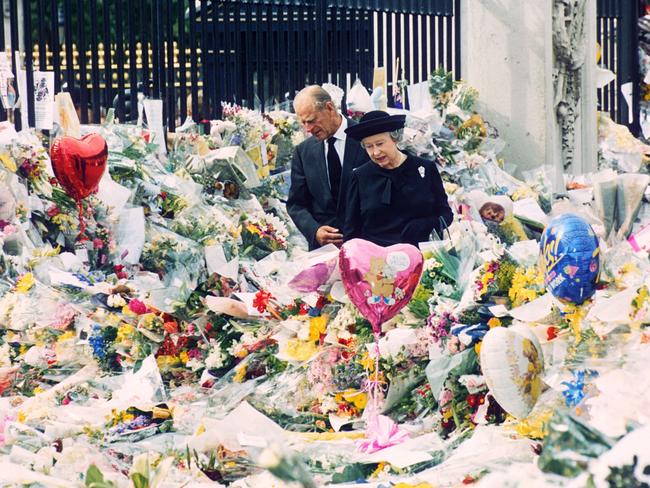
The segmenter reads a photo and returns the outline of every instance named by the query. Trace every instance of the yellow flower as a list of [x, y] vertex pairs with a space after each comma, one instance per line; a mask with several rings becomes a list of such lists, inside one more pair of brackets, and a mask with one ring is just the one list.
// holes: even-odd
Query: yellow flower
[[260, 229], [256, 226], [250, 223], [246, 226], [247, 231], [253, 234], [261, 235], [261, 233]]
[[335, 401], [338, 403], [345, 402], [353, 404], [357, 409], [361, 410], [366, 407], [368, 398], [366, 393], [359, 391], [355, 389], [347, 389], [346, 391], [340, 392], [335, 395]]
[[179, 355], [180, 360], [184, 365], [188, 362], [189, 358], [188, 354], [186, 351], [182, 351]]
[[26, 415], [24, 412], [20, 411], [18, 414], [18, 415], [17, 419], [19, 423], [24, 423], [26, 419]]
[[326, 333], [328, 315], [322, 315], [321, 316], [315, 317], [310, 318], [310, 327], [309, 340], [316, 341], [320, 339], [321, 335]]
[[158, 366], [160, 370], [165, 370], [178, 365], [181, 361], [178, 356], [173, 356], [166, 355], [162, 356], [157, 356], [156, 361]]
[[7, 153], [0, 153], [0, 162], [2, 162], [5, 167], [10, 171], [15, 173], [17, 171], [17, 167], [16, 164]]
[[480, 137], [487, 137], [487, 127], [479, 114], [473, 114], [468, 120], [463, 123], [459, 129], [459, 131], [474, 128], [478, 128]]
[[481, 342], [479, 342], [475, 344], [474, 348], [477, 355], [480, 355], [481, 346]]
[[370, 372], [374, 372], [375, 364], [375, 359], [371, 358], [368, 352], [369, 351], [365, 351], [362, 357], [358, 361], [364, 368]]
[[60, 213], [52, 217], [51, 221], [59, 227], [59, 230], [63, 231], [63, 232], [76, 230], [78, 227], [78, 221], [73, 217], [64, 213]]
[[571, 305], [567, 305], [565, 317], [574, 335], [576, 340], [576, 344], [580, 342], [582, 338], [581, 333], [581, 327], [582, 319], [586, 316], [587, 312], [584, 306], [578, 306], [570, 304]]
[[247, 370], [247, 365], [245, 364], [238, 367], [237, 367], [235, 376], [233, 378], [233, 382], [240, 383], [242, 383], [245, 378], [245, 377]]
[[237, 349], [234, 354], [235, 357], [241, 359], [245, 358], [249, 353], [247, 349], [244, 347]]
[[118, 343], [130, 342], [133, 335], [136, 329], [131, 325], [127, 323], [123, 323], [118, 329], [115, 341]]
[[72, 339], [75, 337], [75, 333], [72, 331], [66, 331], [65, 333], [58, 337], [57, 342], [62, 342], [67, 340]]
[[133, 311], [132, 312], [128, 306], [128, 304], [127, 304], [122, 307], [121, 313], [128, 316], [136, 316], [136, 315]]
[[292, 360], [297, 361], [305, 361], [311, 358], [316, 353], [317, 349], [315, 342], [311, 341], [303, 341], [296, 339], [291, 339], [285, 343], [282, 352]]
[[523, 268], [521, 267], [516, 269], [512, 279], [511, 287], [508, 294], [513, 306], [518, 306], [531, 301], [537, 298], [539, 292], [543, 290], [543, 273], [536, 267]]
[[378, 465], [371, 475], [370, 478], [375, 478], [382, 475], [383, 474], [388, 470], [390, 469], [390, 464], [382, 461]]
[[39, 386], [38, 386], [34, 388], [33, 393], [36, 394], [40, 393], [44, 391], [44, 389]]
[[521, 435], [529, 438], [538, 439], [542, 439], [546, 436], [547, 432], [546, 426], [554, 413], [551, 411], [543, 411], [518, 422], [515, 426], [515, 430]]
[[502, 325], [500, 319], [496, 317], [491, 317], [487, 323], [487, 324], [489, 327], [491, 329]]
[[27, 273], [20, 277], [16, 284], [15, 288], [18, 293], [25, 293], [29, 291], [35, 284], [35, 280], [32, 273]]

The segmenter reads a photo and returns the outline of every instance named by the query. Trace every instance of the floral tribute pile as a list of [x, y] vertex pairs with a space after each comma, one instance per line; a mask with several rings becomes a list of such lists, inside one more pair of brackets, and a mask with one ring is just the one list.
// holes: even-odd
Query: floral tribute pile
[[[13, 135], [0, 146], [0, 485], [22, 487], [196, 487], [367, 486], [371, 487], [506, 486], [565, 486], [630, 487], [648, 484], [647, 413], [650, 403], [647, 366], [650, 356], [650, 264], [646, 253], [648, 209], [643, 196], [649, 178], [646, 166], [621, 168], [622, 153], [639, 151], [639, 145], [615, 147], [617, 126], [601, 116], [601, 169], [598, 174], [567, 176], [567, 191], [553, 196], [543, 170], [512, 177], [498, 156], [503, 144], [496, 131], [473, 109], [478, 93], [441, 70], [429, 76], [433, 110], [426, 116], [408, 116], [404, 148], [437, 161], [457, 217], [447, 232], [421, 245], [425, 270], [409, 305], [384, 325], [377, 347], [370, 324], [347, 299], [340, 281], [335, 246], [309, 253], [284, 208], [291, 150], [303, 137], [294, 115], [283, 112], [260, 113], [228, 104], [208, 135], [189, 122], [175, 135], [166, 155], [146, 128], [111, 123], [83, 129], [103, 135], [109, 147], [108, 168], [97, 193], [83, 200], [84, 231], [80, 234], [77, 203], [58, 185], [41, 138], [29, 130]], [[570, 211], [590, 223], [600, 240], [600, 274], [595, 295], [580, 304], [560, 302], [546, 289], [544, 271], [539, 262], [539, 239], [550, 218]], [[379, 386], [376, 399], [382, 414], [371, 449], [365, 449], [369, 382]], [[501, 221], [484, 221], [480, 210], [485, 202], [496, 202], [504, 209]], [[510, 351], [508, 340], [522, 345]]]

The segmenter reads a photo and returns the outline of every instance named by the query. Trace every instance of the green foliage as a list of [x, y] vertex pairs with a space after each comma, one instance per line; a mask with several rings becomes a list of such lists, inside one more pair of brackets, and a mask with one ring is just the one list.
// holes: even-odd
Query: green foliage
[[429, 307], [428, 302], [424, 299], [414, 299], [409, 302], [408, 307], [409, 311], [416, 317], [423, 320], [429, 317]]
[[117, 486], [112, 482], [104, 479], [102, 472], [94, 465], [90, 465], [86, 472], [84, 485], [88, 488], [116, 488]]
[[148, 488], [149, 486], [149, 481], [147, 477], [140, 473], [135, 473], [131, 475], [131, 479], [133, 483], [134, 488]]
[[341, 473], [335, 473], [332, 478], [332, 483], [340, 483], [353, 482], [359, 480], [365, 480], [374, 472], [377, 467], [377, 464], [369, 464], [355, 463], [346, 466]]
[[455, 86], [455, 80], [452, 72], [448, 72], [442, 67], [432, 72], [429, 76], [428, 82], [429, 86], [429, 92], [435, 102], [442, 96], [453, 90]]
[[[649, 484], [638, 480], [635, 474], [638, 462], [638, 456], [634, 455], [631, 464], [619, 466], [612, 466], [610, 472], [606, 478], [609, 488], [650, 488]], [[650, 470], [650, 466], [645, 466], [643, 471], [645, 475]]]
[[613, 441], [599, 431], [587, 425], [573, 415], [559, 412], [553, 416], [548, 426], [548, 434], [544, 441], [544, 446], [540, 456], [538, 465], [543, 472], [552, 473], [567, 477], [576, 477], [585, 470], [590, 460], [595, 459], [612, 448]]
[[502, 260], [498, 269], [495, 274], [495, 282], [497, 289], [497, 294], [503, 295], [507, 295], [512, 285], [512, 280], [517, 268], [516, 262], [505, 256]]

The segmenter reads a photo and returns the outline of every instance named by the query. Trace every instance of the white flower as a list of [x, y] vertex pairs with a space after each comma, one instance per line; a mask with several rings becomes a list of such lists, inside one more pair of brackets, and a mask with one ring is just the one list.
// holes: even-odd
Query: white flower
[[332, 412], [336, 412], [338, 408], [338, 406], [334, 398], [334, 397], [327, 395], [323, 400], [320, 407], [322, 413], [324, 414]]
[[46, 368], [48, 365], [48, 360], [55, 359], [55, 353], [48, 349], [41, 347], [37, 346], [33, 346], [26, 352], [23, 358], [24, 361], [27, 365], [40, 368]]
[[222, 368], [224, 364], [227, 357], [222, 350], [219, 343], [217, 343], [210, 352], [208, 356], [205, 361], [206, 368], [211, 369], [217, 369]]
[[459, 377], [459, 383], [466, 387], [470, 394], [475, 394], [479, 392], [483, 391], [487, 389], [485, 378], [481, 375], [464, 375]]
[[[15, 293], [9, 293], [0, 299], [0, 318], [4, 322], [6, 322], [14, 307], [17, 302], [18, 304], [18, 295]], [[11, 328], [15, 330], [14, 326]]]
[[305, 341], [309, 339], [310, 333], [310, 325], [309, 321], [302, 321], [300, 327], [297, 332], [297, 338], [300, 340]]
[[484, 164], [486, 160], [487, 159], [483, 156], [477, 153], [474, 154], [468, 155], [467, 155], [465, 159], [465, 162], [468, 169], [473, 169]]
[[191, 369], [193, 372], [197, 371], [203, 367], [204, 366], [200, 360], [196, 358], [192, 358], [187, 361], [186, 366], [186, 367]]
[[239, 341], [234, 341], [231, 346], [228, 350], [228, 354], [235, 356], [237, 352], [244, 346], [256, 342], [256, 336], [251, 332], [246, 332], [240, 337]]
[[119, 294], [112, 294], [108, 296], [107, 301], [108, 306], [114, 308], [120, 308], [126, 305], [126, 302], [124, 298]]
[[1, 346], [0, 347], [0, 368], [5, 367], [11, 366], [10, 355], [10, 348], [9, 344], [6, 342]]

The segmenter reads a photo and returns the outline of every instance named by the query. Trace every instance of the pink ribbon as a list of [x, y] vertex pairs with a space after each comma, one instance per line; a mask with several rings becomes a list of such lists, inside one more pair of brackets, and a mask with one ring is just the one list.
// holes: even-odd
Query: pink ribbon
[[398, 426], [393, 420], [386, 416], [374, 414], [371, 415], [368, 421], [366, 433], [367, 439], [360, 442], [358, 446], [359, 450], [370, 454], [391, 446], [397, 445], [407, 440], [409, 436], [409, 432], [401, 429]]

